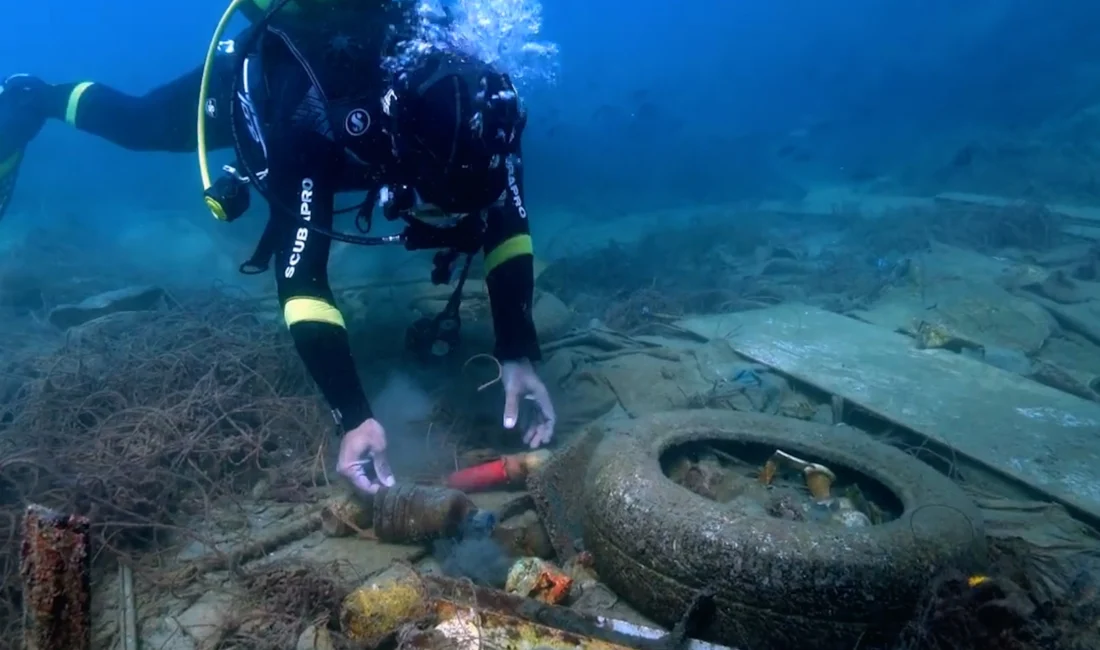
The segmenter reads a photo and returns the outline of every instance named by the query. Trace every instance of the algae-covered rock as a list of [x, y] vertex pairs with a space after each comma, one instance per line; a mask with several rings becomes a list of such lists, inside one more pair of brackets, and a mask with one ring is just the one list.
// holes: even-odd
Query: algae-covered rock
[[[1017, 296], [994, 284], [953, 278], [925, 288], [898, 287], [885, 293], [874, 305], [853, 313], [857, 318], [920, 338], [923, 347], [961, 349], [969, 347], [997, 347], [1015, 349], [1029, 356], [1034, 355], [1058, 329], [1055, 319], [1041, 306], [1034, 301]], [[919, 328], [923, 322], [930, 329], [922, 334]]]
[[340, 618], [344, 633], [349, 639], [366, 647], [377, 647], [404, 625], [424, 618], [428, 614], [430, 605], [427, 593], [420, 577], [412, 568], [405, 565], [394, 565], [348, 595], [342, 603]]

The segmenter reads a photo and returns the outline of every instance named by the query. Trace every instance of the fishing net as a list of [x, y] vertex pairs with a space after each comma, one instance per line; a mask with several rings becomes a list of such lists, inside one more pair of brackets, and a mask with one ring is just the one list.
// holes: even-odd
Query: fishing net
[[[208, 550], [217, 546], [203, 536], [208, 527], [195, 524], [224, 517], [260, 489], [270, 501], [292, 503], [310, 500], [316, 477], [324, 473], [321, 450], [331, 430], [331, 419], [323, 412], [289, 339], [276, 322], [256, 310], [256, 304], [214, 293], [184, 297], [177, 308], [151, 312], [123, 312], [100, 318], [68, 331], [59, 346], [45, 341], [33, 352], [16, 355], [0, 371], [9, 392], [0, 414], [0, 637], [17, 640], [22, 598], [19, 570], [21, 520], [27, 503], [40, 504], [60, 512], [86, 515], [90, 521], [95, 568], [127, 564], [147, 582], [170, 590], [193, 580], [198, 571], [180, 570], [180, 549], [190, 546]], [[226, 568], [225, 552], [211, 552], [204, 560], [204, 569]], [[236, 548], [249, 548], [249, 537], [259, 534], [245, 525], [231, 542]]]

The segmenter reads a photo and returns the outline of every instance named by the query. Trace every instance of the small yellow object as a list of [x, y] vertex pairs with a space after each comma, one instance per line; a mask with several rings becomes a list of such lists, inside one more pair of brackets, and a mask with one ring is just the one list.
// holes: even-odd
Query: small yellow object
[[819, 501], [825, 500], [831, 498], [831, 487], [836, 478], [834, 473], [823, 465], [816, 464], [809, 464], [803, 471], [806, 483], [810, 492], [815, 499]]
[[347, 596], [342, 604], [341, 621], [343, 631], [349, 639], [368, 647], [375, 647], [404, 625], [422, 619], [429, 614], [430, 603], [420, 578], [412, 569], [401, 566], [394, 566]]
[[968, 585], [972, 588], [979, 586], [989, 581], [989, 577], [984, 575], [973, 575], [968, 578]]
[[773, 481], [779, 469], [778, 464], [773, 458], [768, 460], [764, 465], [758, 476], [759, 483], [763, 485], [770, 485]]

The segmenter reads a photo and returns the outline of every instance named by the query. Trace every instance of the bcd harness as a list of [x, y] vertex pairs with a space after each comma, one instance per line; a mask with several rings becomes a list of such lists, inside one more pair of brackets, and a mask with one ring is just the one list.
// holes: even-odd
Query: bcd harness
[[[434, 317], [424, 317], [415, 322], [406, 333], [406, 346], [428, 358], [445, 356], [458, 342], [462, 293], [474, 256], [482, 247], [485, 230], [485, 210], [456, 217], [442, 214], [420, 203], [414, 188], [401, 184], [388, 185], [382, 176], [371, 177], [371, 168], [366, 168], [361, 184], [367, 188], [365, 200], [360, 205], [334, 211], [338, 214], [356, 211], [356, 228], [365, 235], [370, 233], [376, 206], [388, 221], [404, 221], [400, 234], [384, 236], [341, 236], [332, 238], [360, 245], [401, 245], [408, 250], [438, 250], [433, 259], [431, 282], [436, 285], [450, 284], [460, 255], [466, 256], [453, 291], [444, 309]], [[234, 87], [233, 125], [238, 165], [244, 173], [233, 166], [225, 166], [226, 174], [206, 190], [207, 204], [217, 204], [225, 221], [233, 221], [247, 210], [250, 204], [248, 186], [253, 185], [272, 203], [273, 209], [253, 253], [238, 269], [242, 274], [257, 274], [268, 270], [276, 249], [288, 226], [299, 219], [294, 213], [279, 214], [280, 209], [288, 209], [274, 202], [264, 186], [267, 174], [267, 150], [261, 125], [267, 96], [258, 49], [252, 41], [239, 53], [241, 64]], [[363, 70], [349, 71], [326, 60], [324, 66], [312, 66], [311, 56], [324, 56], [323, 52], [308, 52], [282, 31], [267, 26], [266, 34], [280, 39], [305, 70], [323, 100], [331, 134], [351, 159], [353, 140], [362, 136], [344, 127], [359, 107], [381, 108], [384, 99], [376, 95], [344, 91], [337, 79], [370, 73]], [[248, 142], [237, 133], [241, 121], [248, 128]], [[374, 89], [386, 87], [380, 75], [376, 83], [359, 84]], [[384, 128], [375, 127], [374, 137], [388, 137]], [[365, 113], [368, 126], [373, 111]], [[327, 72], [327, 79], [318, 74], [319, 69]], [[334, 234], [321, 229], [320, 235]], [[232, 44], [223, 47], [231, 53]]]

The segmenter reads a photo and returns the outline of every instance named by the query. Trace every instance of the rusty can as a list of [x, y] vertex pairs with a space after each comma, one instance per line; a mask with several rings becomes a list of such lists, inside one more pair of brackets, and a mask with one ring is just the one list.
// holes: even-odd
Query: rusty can
[[559, 605], [567, 599], [574, 582], [572, 577], [549, 562], [536, 558], [528, 558], [517, 559], [510, 569], [507, 578], [505, 591], [553, 605]]
[[381, 488], [374, 498], [374, 533], [380, 541], [390, 543], [419, 543], [442, 537], [453, 537], [458, 535], [467, 516], [477, 508], [462, 491], [441, 487], [413, 485], [397, 485]]

